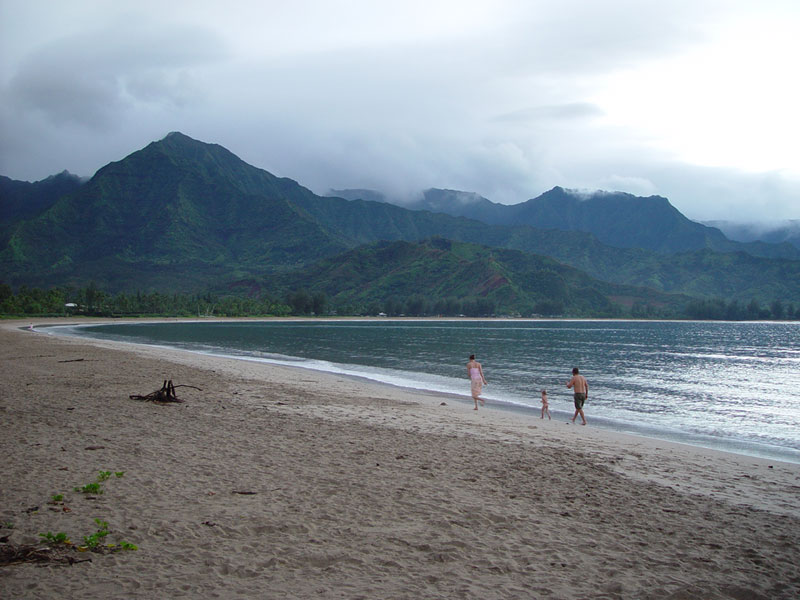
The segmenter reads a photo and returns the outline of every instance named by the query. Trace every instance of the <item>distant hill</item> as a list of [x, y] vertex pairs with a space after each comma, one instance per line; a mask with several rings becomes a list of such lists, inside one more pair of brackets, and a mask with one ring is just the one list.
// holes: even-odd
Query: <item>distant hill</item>
[[332, 189], [325, 195], [328, 197], [339, 197], [348, 200], [363, 200], [375, 202], [387, 202], [386, 196], [379, 192], [367, 189], [346, 189], [340, 190]]
[[65, 170], [38, 182], [16, 181], [0, 175], [0, 219], [5, 223], [31, 218], [39, 214], [54, 204], [60, 197], [77, 189], [81, 186], [82, 182], [81, 178]]
[[323, 293], [336, 304], [364, 307], [393, 298], [404, 302], [416, 296], [424, 299], [488, 301], [494, 314], [570, 314], [608, 316], [618, 315], [620, 306], [628, 308], [635, 304], [648, 305], [666, 314], [676, 314], [689, 300], [688, 296], [673, 295], [642, 288], [607, 283], [592, 278], [580, 271], [549, 258], [515, 250], [494, 248], [439, 238], [417, 242], [383, 241], [361, 246], [291, 274], [283, 274], [275, 281], [286, 290], [303, 288], [312, 293]]
[[[290, 287], [288, 281], [313, 287], [309, 269], [321, 269], [319, 276], [333, 264], [347, 264], [356, 248], [382, 242], [416, 242], [438, 237], [498, 249], [516, 250], [548, 257], [583, 271], [595, 280], [621, 285], [650, 287], [651, 291], [627, 294], [642, 297], [661, 292], [740, 299], [800, 301], [800, 260], [757, 259], [743, 252], [720, 253], [706, 249], [673, 254], [638, 248], [619, 248], [600, 241], [596, 235], [584, 231], [535, 228], [527, 224], [501, 225], [425, 210], [411, 210], [383, 202], [318, 196], [291, 179], [277, 177], [242, 161], [222, 146], [200, 142], [180, 133], [174, 133], [100, 169], [87, 183], [69, 186], [65, 193], [29, 212], [30, 217], [15, 221], [0, 249], [0, 281], [16, 286], [86, 285], [93, 281], [109, 292], [124, 291], [201, 292], [250, 279]], [[365, 295], [375, 295], [383, 283], [360, 284], [358, 268], [350, 280], [343, 279], [337, 295], [346, 293], [347, 286], [365, 286]], [[474, 195], [457, 194], [459, 203], [492, 210], [493, 203]], [[425, 197], [430, 206], [453, 203], [452, 193], [429, 191]], [[525, 203], [504, 209], [541, 211], [549, 203]], [[677, 213], [663, 199], [653, 202], [659, 212]], [[517, 296], [527, 305], [537, 297], [529, 290]], [[511, 286], [527, 290], [517, 275], [508, 278]], [[615, 295], [592, 284], [593, 294]], [[446, 287], [458, 289], [453, 280]], [[24, 194], [20, 206], [28, 206]]]
[[522, 224], [533, 225], [529, 223], [521, 223], [505, 220], [499, 217], [505, 209], [500, 204], [496, 204], [475, 193], [432, 188], [424, 191], [422, 198], [415, 203], [406, 207], [415, 210], [427, 210], [433, 212], [450, 214], [456, 216], [461, 216], [495, 225], [518, 225]]
[[34, 218], [55, 204], [60, 197], [76, 190], [81, 186], [82, 182], [81, 178], [66, 171], [37, 182], [17, 181], [4, 176], [0, 176], [0, 241], [5, 242], [9, 231], [20, 221]]
[[384, 194], [375, 190], [355, 189], [330, 190], [328, 196], [336, 196], [351, 200], [357, 200], [361, 199], [392, 203], [410, 210], [447, 214], [476, 220], [489, 224], [509, 224], [503, 214], [506, 207], [492, 202], [476, 193], [453, 190], [432, 188], [422, 192], [421, 197], [415, 200], [402, 202], [392, 200]]
[[[619, 192], [606, 192], [580, 193], [556, 187], [536, 198], [514, 205], [497, 204], [474, 193], [452, 190], [428, 189], [420, 200], [400, 205], [413, 210], [425, 210], [470, 218], [494, 225], [528, 225], [535, 228], [592, 233], [601, 243], [620, 248], [640, 248], [666, 254], [708, 249], [723, 252], [744, 252], [759, 257], [800, 259], [800, 248], [774, 238], [775, 242], [748, 240], [744, 243], [730, 240], [719, 229], [689, 220], [669, 203], [667, 199], [659, 196], [641, 197]], [[340, 190], [347, 198], [356, 195], [355, 190]], [[371, 192], [373, 197], [382, 198], [382, 193]]]
[[670, 204], [667, 199], [659, 196], [639, 197], [624, 193], [595, 192], [588, 194], [579, 194], [557, 187], [536, 198], [508, 208], [508, 223], [523, 223], [538, 227], [591, 232], [602, 242], [616, 247], [649, 249], [662, 253], [675, 253], [706, 249], [722, 252], [745, 252], [752, 255], [773, 258], [800, 258], [800, 252], [787, 244], [776, 245], [757, 243], [744, 244], [728, 240], [720, 230], [689, 220]]
[[720, 229], [729, 239], [742, 242], [760, 241], [772, 244], [789, 243], [800, 250], [800, 220], [791, 220], [775, 223], [748, 223], [719, 220], [705, 222], [706, 225]]

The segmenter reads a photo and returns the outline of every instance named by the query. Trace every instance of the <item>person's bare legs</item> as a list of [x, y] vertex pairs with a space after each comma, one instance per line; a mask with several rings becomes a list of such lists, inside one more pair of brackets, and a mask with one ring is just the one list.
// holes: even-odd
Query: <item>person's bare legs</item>
[[572, 423], [575, 423], [575, 419], [576, 419], [579, 414], [582, 420], [582, 425], [586, 425], [588, 423], [587, 422], [584, 415], [583, 409], [576, 409], [576, 410], [571, 420]]
[[571, 420], [571, 421], [574, 425], [576, 419], [579, 414], [582, 420], [582, 425], [586, 425], [587, 423], [585, 417], [584, 412], [582, 408], [576, 408], [575, 412]]

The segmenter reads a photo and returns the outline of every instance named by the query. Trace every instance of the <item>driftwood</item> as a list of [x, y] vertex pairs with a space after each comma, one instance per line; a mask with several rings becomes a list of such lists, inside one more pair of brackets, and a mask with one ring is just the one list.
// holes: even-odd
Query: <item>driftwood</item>
[[180, 399], [176, 396], [175, 389], [178, 387], [189, 387], [201, 391], [201, 389], [190, 385], [181, 385], [175, 386], [171, 380], [164, 380], [162, 388], [144, 396], [140, 395], [130, 395], [130, 399], [135, 400], [149, 401], [161, 403], [167, 403], [174, 402], [181, 403], [185, 401]]
[[74, 557], [74, 548], [66, 546], [57, 547], [30, 545], [18, 545], [8, 543], [0, 545], [0, 565], [8, 565], [17, 563], [30, 562], [62, 563], [71, 565], [82, 562], [91, 562], [91, 558], [87, 558], [79, 559]]

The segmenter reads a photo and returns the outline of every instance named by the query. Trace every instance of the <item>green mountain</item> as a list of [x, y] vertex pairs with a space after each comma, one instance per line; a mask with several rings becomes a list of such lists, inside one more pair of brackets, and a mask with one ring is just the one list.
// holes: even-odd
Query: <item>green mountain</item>
[[0, 175], [0, 242], [5, 243], [14, 227], [22, 221], [34, 218], [48, 209], [62, 196], [77, 190], [81, 185], [81, 178], [66, 171], [37, 182], [17, 181]]
[[590, 194], [579, 194], [557, 187], [534, 199], [509, 207], [507, 217], [508, 223], [523, 223], [538, 227], [591, 232], [602, 242], [615, 247], [648, 249], [661, 253], [675, 253], [708, 249], [720, 252], [744, 252], [756, 256], [799, 259], [800, 252], [789, 244], [743, 243], [731, 241], [718, 229], [689, 220], [669, 203], [666, 198], [655, 196], [644, 198], [624, 193], [595, 192]]
[[535, 248], [555, 246], [555, 232], [489, 227], [480, 222], [405, 209], [385, 203], [319, 197], [292, 180], [277, 177], [245, 163], [221, 146], [199, 142], [177, 132], [99, 170], [87, 184], [64, 196], [37, 217], [19, 223], [0, 254], [0, 267], [7, 284], [36, 286], [63, 285], [82, 286], [97, 280], [113, 291], [158, 290], [197, 291], [221, 281], [297, 269], [356, 246], [380, 240], [419, 240], [437, 235], [498, 246], [513, 245], [517, 237]]
[[[420, 199], [402, 206], [414, 210], [422, 210], [471, 218], [493, 225], [528, 225], [535, 228], [591, 233], [603, 244], [619, 248], [639, 248], [669, 254], [708, 249], [720, 252], [743, 252], [760, 257], [800, 259], [800, 249], [779, 239], [771, 243], [756, 241], [745, 243], [730, 240], [719, 229], [689, 220], [661, 196], [640, 197], [620, 192], [606, 192], [580, 193], [556, 187], [536, 198], [514, 205], [498, 204], [473, 193], [454, 190], [430, 189], [425, 191]], [[339, 190], [343, 196], [352, 199], [369, 196], [382, 198], [379, 193], [367, 190]]]
[[291, 268], [344, 250], [350, 244], [319, 226], [315, 219], [291, 201], [313, 193], [295, 183], [250, 166], [220, 146], [203, 144], [176, 132], [127, 157], [100, 169], [87, 184], [60, 199], [42, 215], [19, 225], [0, 257], [0, 264], [11, 283], [25, 282], [30, 285], [61, 284], [85, 285], [90, 280], [101, 281], [112, 290], [158, 289], [182, 291], [202, 289], [215, 280], [265, 270], [263, 266]]
[[37, 182], [16, 181], [0, 175], [0, 220], [6, 224], [13, 224], [14, 222], [34, 217], [53, 205], [60, 197], [79, 188], [82, 183], [81, 178], [66, 171]]
[[277, 284], [287, 291], [301, 287], [313, 294], [324, 294], [334, 304], [362, 308], [394, 298], [402, 302], [415, 297], [440, 300], [457, 299], [488, 302], [495, 313], [604, 315], [610, 316], [618, 313], [619, 306], [648, 305], [664, 313], [675, 313], [689, 301], [688, 297], [668, 294], [642, 288], [607, 283], [591, 278], [583, 272], [546, 257], [509, 249], [493, 248], [439, 238], [415, 242], [379, 242], [359, 247], [273, 281], [265, 286]]
[[[346, 286], [376, 288], [364, 294], [392, 293], [382, 276], [367, 285], [356, 276], [364, 270], [357, 255], [348, 252], [383, 241], [417, 242], [435, 237], [546, 256], [585, 272], [595, 280], [621, 285], [646, 286], [657, 292], [684, 293], [699, 296], [721, 296], [727, 299], [800, 302], [799, 260], [757, 259], [745, 253], [722, 253], [705, 250], [673, 255], [637, 248], [620, 248], [602, 243], [593, 233], [535, 228], [528, 225], [497, 225], [431, 211], [411, 210], [383, 202], [317, 196], [293, 180], [278, 177], [247, 164], [221, 146], [199, 142], [179, 133], [175, 133], [99, 170], [91, 180], [69, 190], [55, 201], [11, 222], [0, 250], [0, 282], [45, 288], [55, 285], [87, 286], [92, 280], [109, 292], [124, 291], [201, 292], [247, 280], [270, 281], [289, 289], [291, 281], [316, 289], [310, 269], [328, 269], [337, 264], [353, 272], [340, 280], [344, 288], [330, 295], [344, 294]], [[510, 274], [508, 296], [528, 305], [539, 300], [532, 291], [525, 291], [518, 274]], [[475, 297], [495, 293], [479, 286], [461, 290], [453, 280], [447, 288]], [[584, 283], [606, 297], [620, 293]], [[438, 263], [445, 259], [429, 253], [425, 259]], [[361, 302], [354, 291], [348, 298]], [[639, 298], [656, 292], [637, 292]], [[498, 291], [496, 301], [505, 307]]]

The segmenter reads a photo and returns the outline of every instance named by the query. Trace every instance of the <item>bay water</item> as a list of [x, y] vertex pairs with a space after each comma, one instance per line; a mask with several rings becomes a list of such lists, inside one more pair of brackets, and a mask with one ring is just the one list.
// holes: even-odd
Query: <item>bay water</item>
[[483, 395], [493, 406], [518, 413], [521, 418], [539, 418], [541, 389], [547, 389], [552, 417], [567, 422], [573, 415], [572, 393], [565, 385], [576, 365], [589, 382], [590, 391], [585, 410], [590, 426], [762, 457], [800, 463], [800, 323], [772, 322], [730, 322], [559, 320], [370, 320], [207, 321], [88, 325], [47, 328], [50, 332], [164, 346], [254, 361], [292, 366], [363, 378], [392, 385], [444, 393], [471, 410], [466, 364], [471, 353], [481, 362], [488, 382]]

